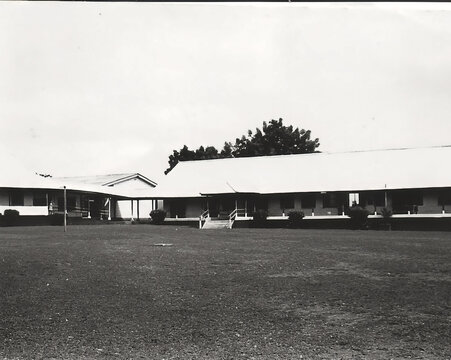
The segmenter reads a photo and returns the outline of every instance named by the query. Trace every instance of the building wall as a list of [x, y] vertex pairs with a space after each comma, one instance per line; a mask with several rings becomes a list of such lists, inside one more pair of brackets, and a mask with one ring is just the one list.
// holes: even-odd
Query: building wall
[[316, 206], [314, 210], [314, 215], [318, 216], [333, 215], [337, 215], [339, 214], [337, 208], [324, 208], [323, 205], [323, 198], [322, 194], [318, 193], [317, 195], [316, 193]]
[[[184, 199], [185, 207], [186, 205], [185, 217], [187, 217], [198, 218], [204, 210], [204, 208], [206, 204], [206, 200], [203, 198], [186, 198], [188, 199]], [[167, 217], [171, 217], [171, 201], [176, 201], [172, 199], [168, 199], [163, 201], [163, 208], [167, 213]]]
[[[161, 207], [162, 209], [163, 203], [160, 199], [159, 201], [153, 200], [118, 200], [115, 205], [115, 209], [112, 209], [112, 217], [115, 213], [115, 218], [122, 219], [139, 219], [149, 219], [151, 211]], [[153, 186], [139, 178], [134, 178], [118, 183], [113, 186], [115, 188], [119, 188], [122, 190], [148, 190], [153, 188]]]
[[41, 215], [47, 216], [48, 214], [48, 210], [47, 206], [18, 206], [0, 205], [0, 212], [3, 216], [5, 210], [10, 209], [19, 211], [19, 215], [30, 215], [34, 216]]
[[0, 205], [5, 205], [5, 206], [9, 205], [9, 195], [8, 191], [4, 190], [1, 190], [0, 193]]
[[423, 193], [423, 205], [419, 206], [418, 207], [418, 213], [421, 214], [428, 214], [441, 213], [442, 211], [442, 207], [439, 203], [438, 198], [439, 200], [439, 195], [438, 191], [434, 190], [425, 190]]
[[[423, 190], [423, 205], [418, 206], [418, 214], [440, 214], [442, 211], [442, 206], [438, 204], [439, 190]], [[342, 208], [323, 208], [323, 194], [319, 193], [314, 194], [316, 201], [314, 212], [314, 216], [341, 215], [342, 213]], [[280, 205], [280, 202], [282, 195], [267, 195], [268, 205], [268, 216], [281, 216], [283, 212]], [[186, 199], [186, 217], [197, 217], [203, 210], [201, 203], [201, 199]], [[294, 197], [294, 209], [285, 209], [285, 215], [287, 215], [290, 210], [303, 211], [306, 216], [312, 216], [312, 208], [303, 208], [301, 201], [301, 193], [289, 195]], [[376, 213], [380, 214], [385, 205], [384, 206], [380, 205], [376, 206], [367, 204], [366, 209], [372, 214]], [[387, 190], [387, 207], [392, 208], [392, 199], [391, 192]], [[164, 208], [168, 213], [169, 217], [170, 206], [169, 204], [170, 200], [164, 200]], [[451, 213], [451, 205], [445, 205], [445, 212]], [[345, 211], [350, 204], [346, 200], [349, 197], [345, 196]], [[244, 198], [238, 201], [240, 204], [244, 203]]]
[[33, 192], [29, 191], [25, 191], [24, 194], [24, 206], [33, 206]]
[[125, 190], [146, 190], [151, 189], [154, 187], [152, 186], [146, 182], [138, 178], [133, 178], [128, 180], [118, 183], [114, 185], [115, 188], [119, 188]]
[[23, 191], [24, 197], [24, 206], [13, 206], [9, 205], [10, 201], [10, 195], [8, 190], [0, 190], [0, 213], [3, 214], [5, 210], [10, 209], [19, 211], [19, 215], [48, 215], [48, 210], [47, 206], [33, 206], [33, 191]]
[[188, 199], [186, 209], [186, 217], [199, 217], [202, 212], [203, 212], [204, 202], [205, 200], [200, 198], [197, 198], [193, 199]]
[[158, 202], [154, 200], [118, 200], [116, 203], [116, 218], [121, 219], [132, 219], [132, 203], [133, 205], [133, 218], [138, 220], [138, 203], [139, 205], [139, 219], [149, 219], [151, 211], [158, 208], [162, 208], [163, 203], [160, 199]]
[[282, 210], [280, 207], [280, 196], [272, 196], [268, 197], [268, 216], [281, 216], [282, 214]]

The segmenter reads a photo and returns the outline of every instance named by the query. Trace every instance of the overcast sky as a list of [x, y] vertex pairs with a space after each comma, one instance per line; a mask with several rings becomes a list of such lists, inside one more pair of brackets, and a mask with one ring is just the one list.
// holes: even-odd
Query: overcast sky
[[322, 151], [339, 151], [451, 144], [451, 4], [445, 4], [331, 4], [203, 4], [0, 2], [0, 158], [3, 172], [19, 166], [56, 175], [82, 175], [127, 172], [141, 172], [157, 181], [167, 167], [168, 155], [185, 144], [193, 148], [203, 145], [221, 146], [272, 119], [284, 118], [284, 123], [311, 130], [313, 137], [319, 137]]

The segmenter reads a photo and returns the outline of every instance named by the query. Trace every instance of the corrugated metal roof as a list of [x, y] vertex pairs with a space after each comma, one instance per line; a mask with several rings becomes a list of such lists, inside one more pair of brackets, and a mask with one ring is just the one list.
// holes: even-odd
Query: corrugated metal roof
[[105, 186], [114, 185], [121, 182], [134, 178], [139, 178], [147, 183], [152, 186], [156, 186], [156, 183], [141, 174], [137, 173], [121, 173], [117, 174], [107, 174], [103, 175], [83, 176], [61, 177], [54, 177], [54, 179], [65, 181], [69, 181], [75, 183], [80, 183]]
[[419, 188], [451, 187], [451, 146], [407, 149], [397, 149], [332, 153], [319, 153], [292, 155], [268, 156], [245, 158], [234, 158], [180, 162], [161, 182], [155, 189], [153, 196], [162, 198], [179, 197], [196, 197], [209, 194], [232, 193], [258, 193], [262, 194], [281, 193], [335, 191], [355, 191], [388, 189]]
[[65, 185], [67, 190], [70, 190], [110, 195], [126, 198], [130, 198], [130, 193], [120, 189], [115, 189], [114, 187], [110, 187], [92, 184], [78, 183], [64, 179], [45, 178], [24, 170], [19, 170], [14, 172], [2, 172], [0, 175], [0, 188], [34, 189], [51, 190], [62, 190]]
[[70, 181], [78, 183], [81, 183], [97, 185], [104, 185], [110, 182], [114, 181], [118, 179], [135, 175], [135, 173], [121, 173], [119, 174], [110, 174], [100, 175], [84, 176], [54, 177], [54, 179], [65, 181]]

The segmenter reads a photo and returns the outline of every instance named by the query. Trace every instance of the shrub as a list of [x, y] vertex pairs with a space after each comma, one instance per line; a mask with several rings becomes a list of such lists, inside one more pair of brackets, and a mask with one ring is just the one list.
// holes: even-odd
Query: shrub
[[357, 205], [350, 208], [349, 207], [348, 216], [350, 217], [351, 227], [354, 229], [366, 229], [367, 227], [367, 219], [369, 214], [368, 210], [367, 210], [362, 207]]
[[4, 211], [3, 224], [6, 226], [13, 226], [18, 224], [18, 220], [20, 215], [19, 212], [19, 211], [11, 209], [7, 209]]
[[268, 215], [268, 212], [265, 210], [259, 209], [261, 210], [257, 210], [254, 214], [253, 212], [253, 222], [254, 226], [259, 226], [257, 227], [263, 226], [266, 224]]
[[381, 214], [384, 219], [385, 220], [386, 220], [390, 219], [393, 214], [393, 213], [390, 209], [386, 208], [384, 208], [381, 210]]
[[153, 210], [150, 212], [150, 216], [153, 224], [157, 224], [158, 225], [163, 224], [167, 213], [164, 210], [160, 209], [155, 209], [157, 210]]
[[290, 227], [294, 228], [298, 228], [301, 226], [302, 220], [305, 217], [304, 212], [300, 211], [290, 211], [288, 214], [288, 219]]

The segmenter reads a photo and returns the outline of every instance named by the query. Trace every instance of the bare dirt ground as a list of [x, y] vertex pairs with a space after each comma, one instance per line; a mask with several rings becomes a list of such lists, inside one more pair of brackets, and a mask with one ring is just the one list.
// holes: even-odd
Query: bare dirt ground
[[[32, 227], [0, 228], [0, 359], [141, 359], [451, 359], [451, 234], [435, 232], [400, 232], [329, 230], [245, 229], [212, 231], [170, 226], [133, 225], [111, 225], [107, 226], [71, 226], [65, 235], [60, 227]], [[168, 242], [173, 246], [153, 246]]]

